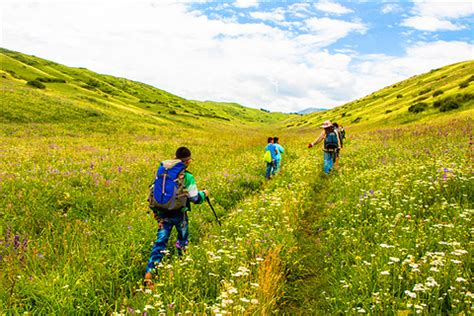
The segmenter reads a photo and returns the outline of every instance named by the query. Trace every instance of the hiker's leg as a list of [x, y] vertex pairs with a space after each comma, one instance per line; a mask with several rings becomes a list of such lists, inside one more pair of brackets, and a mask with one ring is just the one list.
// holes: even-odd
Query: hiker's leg
[[146, 272], [151, 272], [155, 267], [155, 263], [159, 263], [163, 256], [162, 250], [163, 252], [166, 248], [167, 244], [173, 225], [169, 223], [163, 219], [158, 219], [158, 227], [157, 238], [153, 246], [148, 263], [146, 270]]
[[272, 172], [272, 168], [273, 164], [271, 163], [267, 163], [266, 166], [266, 178], [269, 179], [270, 179], [271, 174]]
[[339, 148], [334, 154], [334, 158], [333, 160], [335, 169], [336, 168], [338, 168], [339, 164], [339, 152], [340, 154]]
[[324, 171], [327, 175], [331, 170], [333, 165], [333, 157], [331, 152], [328, 152], [324, 151]]
[[176, 246], [178, 253], [179, 257], [180, 256], [186, 251], [186, 247], [188, 243], [188, 219], [187, 212], [184, 212], [182, 217], [176, 225], [178, 235], [177, 237]]
[[280, 166], [281, 160], [275, 160], [275, 167], [273, 173], [274, 174], [275, 174], [279, 173], [280, 169]]

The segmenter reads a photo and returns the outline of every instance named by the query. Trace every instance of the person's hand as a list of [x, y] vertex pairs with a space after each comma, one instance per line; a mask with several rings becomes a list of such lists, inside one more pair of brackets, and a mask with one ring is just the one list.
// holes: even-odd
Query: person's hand
[[204, 189], [203, 192], [204, 192], [206, 197], [209, 197], [209, 193], [210, 194], [208, 190], [206, 189]]
[[309, 145], [308, 143], [308, 148], [312, 148], [313, 146], [313, 144], [311, 142]]

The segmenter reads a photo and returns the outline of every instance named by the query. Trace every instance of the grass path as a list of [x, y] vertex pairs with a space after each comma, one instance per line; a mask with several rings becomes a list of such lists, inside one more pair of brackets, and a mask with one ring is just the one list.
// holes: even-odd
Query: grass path
[[294, 257], [294, 262], [290, 264], [284, 291], [285, 291], [284, 297], [280, 303], [281, 313], [289, 315], [302, 315], [307, 314], [320, 315], [324, 314], [324, 309], [322, 295], [324, 289], [328, 284], [324, 277], [324, 270], [323, 259], [325, 255], [322, 251], [320, 245], [320, 238], [324, 231], [318, 224], [322, 215], [325, 213], [327, 188], [331, 180], [321, 173], [315, 172], [308, 188], [310, 199], [307, 199], [305, 204], [300, 206], [303, 208], [303, 215], [299, 220], [299, 229], [294, 233], [298, 244], [298, 250]]

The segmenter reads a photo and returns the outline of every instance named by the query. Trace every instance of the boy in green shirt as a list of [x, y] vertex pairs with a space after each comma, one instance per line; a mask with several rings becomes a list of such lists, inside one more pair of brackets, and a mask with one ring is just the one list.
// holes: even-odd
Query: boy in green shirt
[[[163, 256], [163, 252], [166, 248], [173, 227], [176, 227], [178, 238], [176, 242], [176, 247], [180, 256], [184, 250], [188, 242], [188, 219], [187, 212], [190, 208], [190, 202], [201, 205], [209, 194], [208, 190], [198, 191], [194, 177], [190, 172], [186, 170], [192, 160], [190, 150], [185, 147], [181, 147], [176, 150], [175, 159], [163, 161], [157, 175], [161, 177], [160, 170], [166, 170], [163, 179], [173, 167], [183, 168], [178, 172], [176, 180], [172, 181], [178, 183], [178, 188], [176, 194], [172, 196], [172, 201], [169, 201], [166, 206], [160, 204], [154, 199], [158, 196], [156, 193], [149, 195], [150, 208], [154, 211], [154, 216], [158, 223], [157, 237], [152, 249], [146, 270], [145, 279], [147, 284], [151, 285], [153, 276], [156, 270], [156, 266], [161, 260]], [[160, 188], [154, 188], [154, 192], [160, 193]], [[165, 185], [163, 183], [163, 193], [165, 189]]]

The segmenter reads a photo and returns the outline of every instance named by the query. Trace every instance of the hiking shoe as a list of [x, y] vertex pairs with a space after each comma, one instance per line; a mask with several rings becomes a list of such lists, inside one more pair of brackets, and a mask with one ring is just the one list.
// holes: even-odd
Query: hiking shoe
[[153, 277], [152, 273], [148, 272], [147, 272], [144, 277], [144, 284], [145, 286], [151, 288], [149, 289], [154, 289], [153, 278]]

